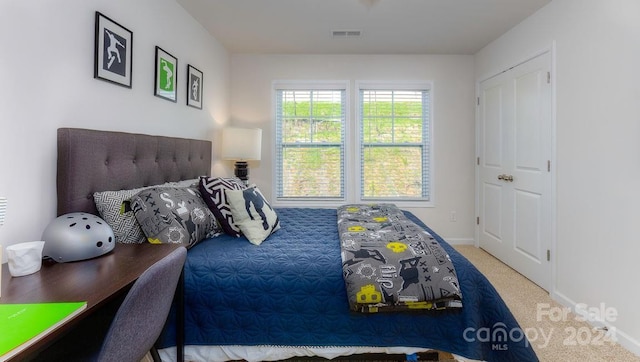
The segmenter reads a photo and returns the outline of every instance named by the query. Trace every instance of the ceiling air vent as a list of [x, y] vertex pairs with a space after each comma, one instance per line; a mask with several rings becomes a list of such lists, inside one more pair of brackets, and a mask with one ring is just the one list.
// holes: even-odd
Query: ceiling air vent
[[361, 35], [361, 31], [359, 30], [333, 30], [332, 34], [334, 38], [345, 38], [360, 37]]

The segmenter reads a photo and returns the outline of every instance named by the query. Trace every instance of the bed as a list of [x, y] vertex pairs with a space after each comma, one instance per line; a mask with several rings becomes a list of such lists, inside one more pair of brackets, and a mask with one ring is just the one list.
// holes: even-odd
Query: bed
[[[429, 350], [447, 351], [463, 358], [494, 361], [537, 361], [537, 357], [515, 319], [493, 287], [474, 266], [413, 214], [404, 211], [406, 217], [432, 235], [447, 253], [456, 269], [462, 295], [463, 308], [412, 312], [382, 313], [359, 313], [350, 311], [345, 290], [336, 209], [304, 208], [275, 208], [280, 227], [257, 247], [245, 239], [225, 234], [200, 241], [189, 249], [184, 271], [184, 310], [174, 307], [159, 341], [162, 360], [174, 360], [181, 355], [184, 337], [184, 356], [189, 360], [272, 360], [315, 355], [328, 358], [358, 353], [412, 353]], [[81, 129], [64, 128], [58, 130], [58, 172], [57, 176], [58, 214], [81, 211], [99, 214], [93, 199], [93, 193], [110, 190], [124, 190], [197, 178], [211, 173], [211, 141]], [[185, 324], [183, 337], [179, 325]]]

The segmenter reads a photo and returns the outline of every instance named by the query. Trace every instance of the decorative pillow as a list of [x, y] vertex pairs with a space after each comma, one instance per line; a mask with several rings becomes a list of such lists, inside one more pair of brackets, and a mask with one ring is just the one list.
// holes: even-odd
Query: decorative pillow
[[191, 179], [178, 181], [174, 182], [168, 182], [164, 184], [160, 185], [162, 186], [181, 187], [190, 187], [197, 188], [198, 186], [199, 178], [194, 178], [196, 179]]
[[123, 243], [141, 243], [145, 241], [145, 236], [137, 221], [133, 212], [126, 210], [124, 202], [146, 188], [140, 188], [128, 190], [112, 191], [96, 192], [93, 196], [96, 207], [100, 215], [112, 229], [116, 238], [116, 242]]
[[244, 190], [226, 190], [225, 193], [235, 222], [243, 233], [252, 244], [259, 245], [272, 233], [280, 228], [279, 219], [276, 213], [255, 185]]
[[196, 188], [163, 187], [156, 187], [143, 190], [131, 198], [131, 207], [149, 243], [179, 243], [191, 246], [204, 239], [221, 233], [214, 216], [204, 202], [200, 194]]
[[242, 234], [235, 222], [233, 216], [228, 204], [225, 192], [227, 190], [242, 190], [246, 189], [245, 184], [240, 180], [236, 178], [227, 178], [200, 176], [199, 189], [204, 200], [209, 208], [213, 213], [223, 229], [227, 234], [238, 237]]
[[113, 230], [117, 242], [122, 243], [142, 243], [146, 241], [145, 235], [129, 206], [129, 199], [141, 191], [147, 189], [155, 187], [165, 187], [172, 186], [179, 187], [196, 186], [198, 179], [187, 180], [162, 184], [127, 190], [95, 192], [93, 196], [96, 208], [101, 216]]

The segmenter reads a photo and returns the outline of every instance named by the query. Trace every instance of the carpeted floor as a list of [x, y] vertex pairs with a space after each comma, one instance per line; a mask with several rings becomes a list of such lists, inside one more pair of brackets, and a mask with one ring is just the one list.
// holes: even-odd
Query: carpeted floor
[[[586, 322], [579, 320], [577, 316], [550, 298], [547, 292], [530, 281], [483, 250], [469, 245], [459, 245], [454, 247], [477, 267], [491, 282], [505, 301], [520, 324], [522, 329], [528, 331], [528, 336], [538, 336], [531, 343], [541, 361], [574, 361], [578, 362], [593, 361], [611, 362], [616, 361], [627, 362], [640, 361], [640, 357], [636, 356], [605, 336], [605, 332], [594, 328]], [[568, 314], [564, 316], [565, 310]]]

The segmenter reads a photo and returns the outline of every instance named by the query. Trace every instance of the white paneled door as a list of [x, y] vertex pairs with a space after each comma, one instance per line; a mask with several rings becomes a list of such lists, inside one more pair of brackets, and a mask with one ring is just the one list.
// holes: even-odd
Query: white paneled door
[[550, 65], [552, 56], [548, 52], [480, 83], [479, 106], [479, 156], [478, 160], [479, 246], [492, 254], [546, 290], [551, 287], [551, 244], [552, 184], [551, 170], [552, 144], [552, 111]]

